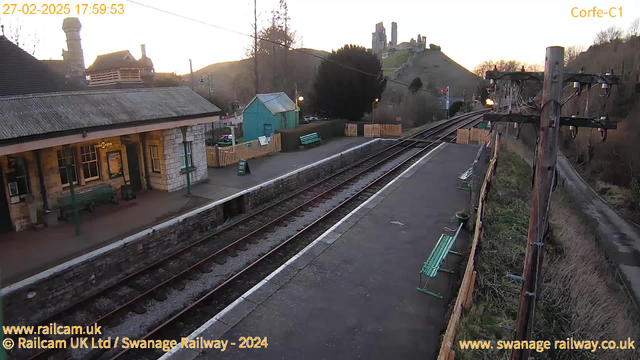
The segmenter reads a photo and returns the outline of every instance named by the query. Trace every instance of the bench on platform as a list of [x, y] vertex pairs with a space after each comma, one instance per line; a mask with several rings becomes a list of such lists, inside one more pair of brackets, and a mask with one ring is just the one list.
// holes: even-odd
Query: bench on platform
[[461, 189], [469, 191], [471, 190], [471, 179], [473, 175], [473, 166], [466, 170], [466, 171], [459, 175], [458, 180], [458, 188]]
[[[75, 194], [78, 210], [83, 209], [87, 209], [92, 212], [94, 207], [97, 204], [109, 201], [117, 203], [116, 193], [110, 184], [99, 184], [101, 185], [94, 186], [84, 189], [76, 190]], [[58, 196], [58, 207], [60, 210], [60, 216], [65, 219], [65, 213], [73, 212], [73, 206], [71, 196], [71, 194], [67, 194]]]
[[300, 137], [301, 147], [305, 147], [306, 146], [317, 142], [321, 143], [322, 141], [321, 137], [316, 133], [313, 133], [301, 136]]
[[[461, 253], [456, 251], [451, 250], [454, 243], [462, 228], [463, 224], [460, 224], [454, 236], [450, 236], [444, 233], [441, 236], [426, 262], [424, 263], [420, 272], [420, 281], [417, 290], [426, 294], [434, 296], [438, 298], [443, 298], [442, 295], [427, 290], [426, 287], [430, 279], [436, 277], [439, 271], [445, 271], [443, 272], [453, 273], [453, 271], [441, 268], [442, 263], [448, 254], [450, 253], [461, 256]], [[422, 286], [422, 279], [423, 275], [428, 278]]]

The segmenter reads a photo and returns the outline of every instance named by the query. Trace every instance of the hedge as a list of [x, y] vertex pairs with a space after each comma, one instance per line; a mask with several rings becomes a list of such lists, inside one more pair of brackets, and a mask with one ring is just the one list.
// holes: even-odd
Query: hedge
[[282, 147], [282, 151], [294, 151], [299, 149], [301, 136], [313, 133], [317, 133], [324, 140], [336, 137], [344, 136], [345, 121], [341, 120], [332, 120], [328, 121], [317, 121], [307, 124], [303, 124], [294, 129], [278, 129], [276, 132], [281, 134]]

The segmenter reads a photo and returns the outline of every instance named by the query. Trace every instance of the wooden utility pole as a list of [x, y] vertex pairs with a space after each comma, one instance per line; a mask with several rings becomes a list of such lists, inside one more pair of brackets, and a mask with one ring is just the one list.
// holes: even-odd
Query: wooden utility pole
[[195, 91], [194, 79], [192, 65], [192, 59], [189, 59], [190, 67], [190, 73], [191, 89]]
[[[547, 47], [546, 52], [540, 124], [540, 129], [537, 159], [537, 165], [535, 169], [535, 183], [533, 191], [528, 240], [524, 266], [523, 283], [520, 295], [518, 312], [515, 330], [515, 341], [530, 340], [535, 319], [536, 307], [541, 282], [545, 240], [548, 227], [548, 222], [557, 158], [557, 146], [560, 123], [561, 98], [563, 81], [563, 70], [564, 48], [560, 47]], [[510, 360], [527, 360], [529, 356], [529, 350], [513, 350]]]
[[259, 79], [258, 74], [259, 76], [258, 67], [258, 37], [257, 39], [258, 34], [257, 30], [258, 26], [257, 21], [257, 0], [254, 0], [254, 53], [253, 51], [254, 59], [254, 66], [255, 88], [255, 93], [258, 94], [259, 92]]

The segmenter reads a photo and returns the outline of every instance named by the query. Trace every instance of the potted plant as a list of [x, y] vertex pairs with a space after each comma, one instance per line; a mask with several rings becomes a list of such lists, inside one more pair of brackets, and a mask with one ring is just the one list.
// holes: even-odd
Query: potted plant
[[463, 210], [459, 210], [461, 211], [457, 211], [455, 215], [458, 221], [459, 226], [461, 223], [463, 227], [465, 227], [469, 218], [469, 214], [468, 214]]

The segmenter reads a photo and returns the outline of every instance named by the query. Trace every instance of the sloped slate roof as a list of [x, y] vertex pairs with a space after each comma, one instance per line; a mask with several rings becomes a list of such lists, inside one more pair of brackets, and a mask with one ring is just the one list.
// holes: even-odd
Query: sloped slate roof
[[65, 60], [41, 60], [42, 63], [48, 66], [57, 73], [63, 76], [65, 76], [70, 73], [70, 69], [69, 66]]
[[72, 90], [79, 90], [79, 86], [71, 85], [65, 77], [57, 73], [51, 68], [26, 52], [4, 37], [0, 35], [0, 96], [52, 92]]
[[[133, 68], [151, 68], [154, 66], [148, 57], [148, 62], [143, 59], [137, 60], [134, 58], [128, 50], [125, 50], [107, 54], [99, 55], [91, 66], [90, 65], [86, 72], [92, 72], [106, 70], [135, 67]], [[132, 59], [127, 59], [128, 56]]]
[[69, 133], [79, 133], [84, 129], [104, 129], [131, 126], [146, 122], [155, 122], [177, 120], [184, 118], [213, 115], [222, 111], [187, 87], [168, 87], [164, 88], [65, 92], [4, 97], [0, 97], [0, 143], [23, 138], [46, 135], [50, 137], [65, 135]]
[[282, 92], [277, 93], [259, 94], [256, 97], [274, 114], [290, 111], [295, 111], [296, 107], [295, 103], [288, 97], [286, 93]]

